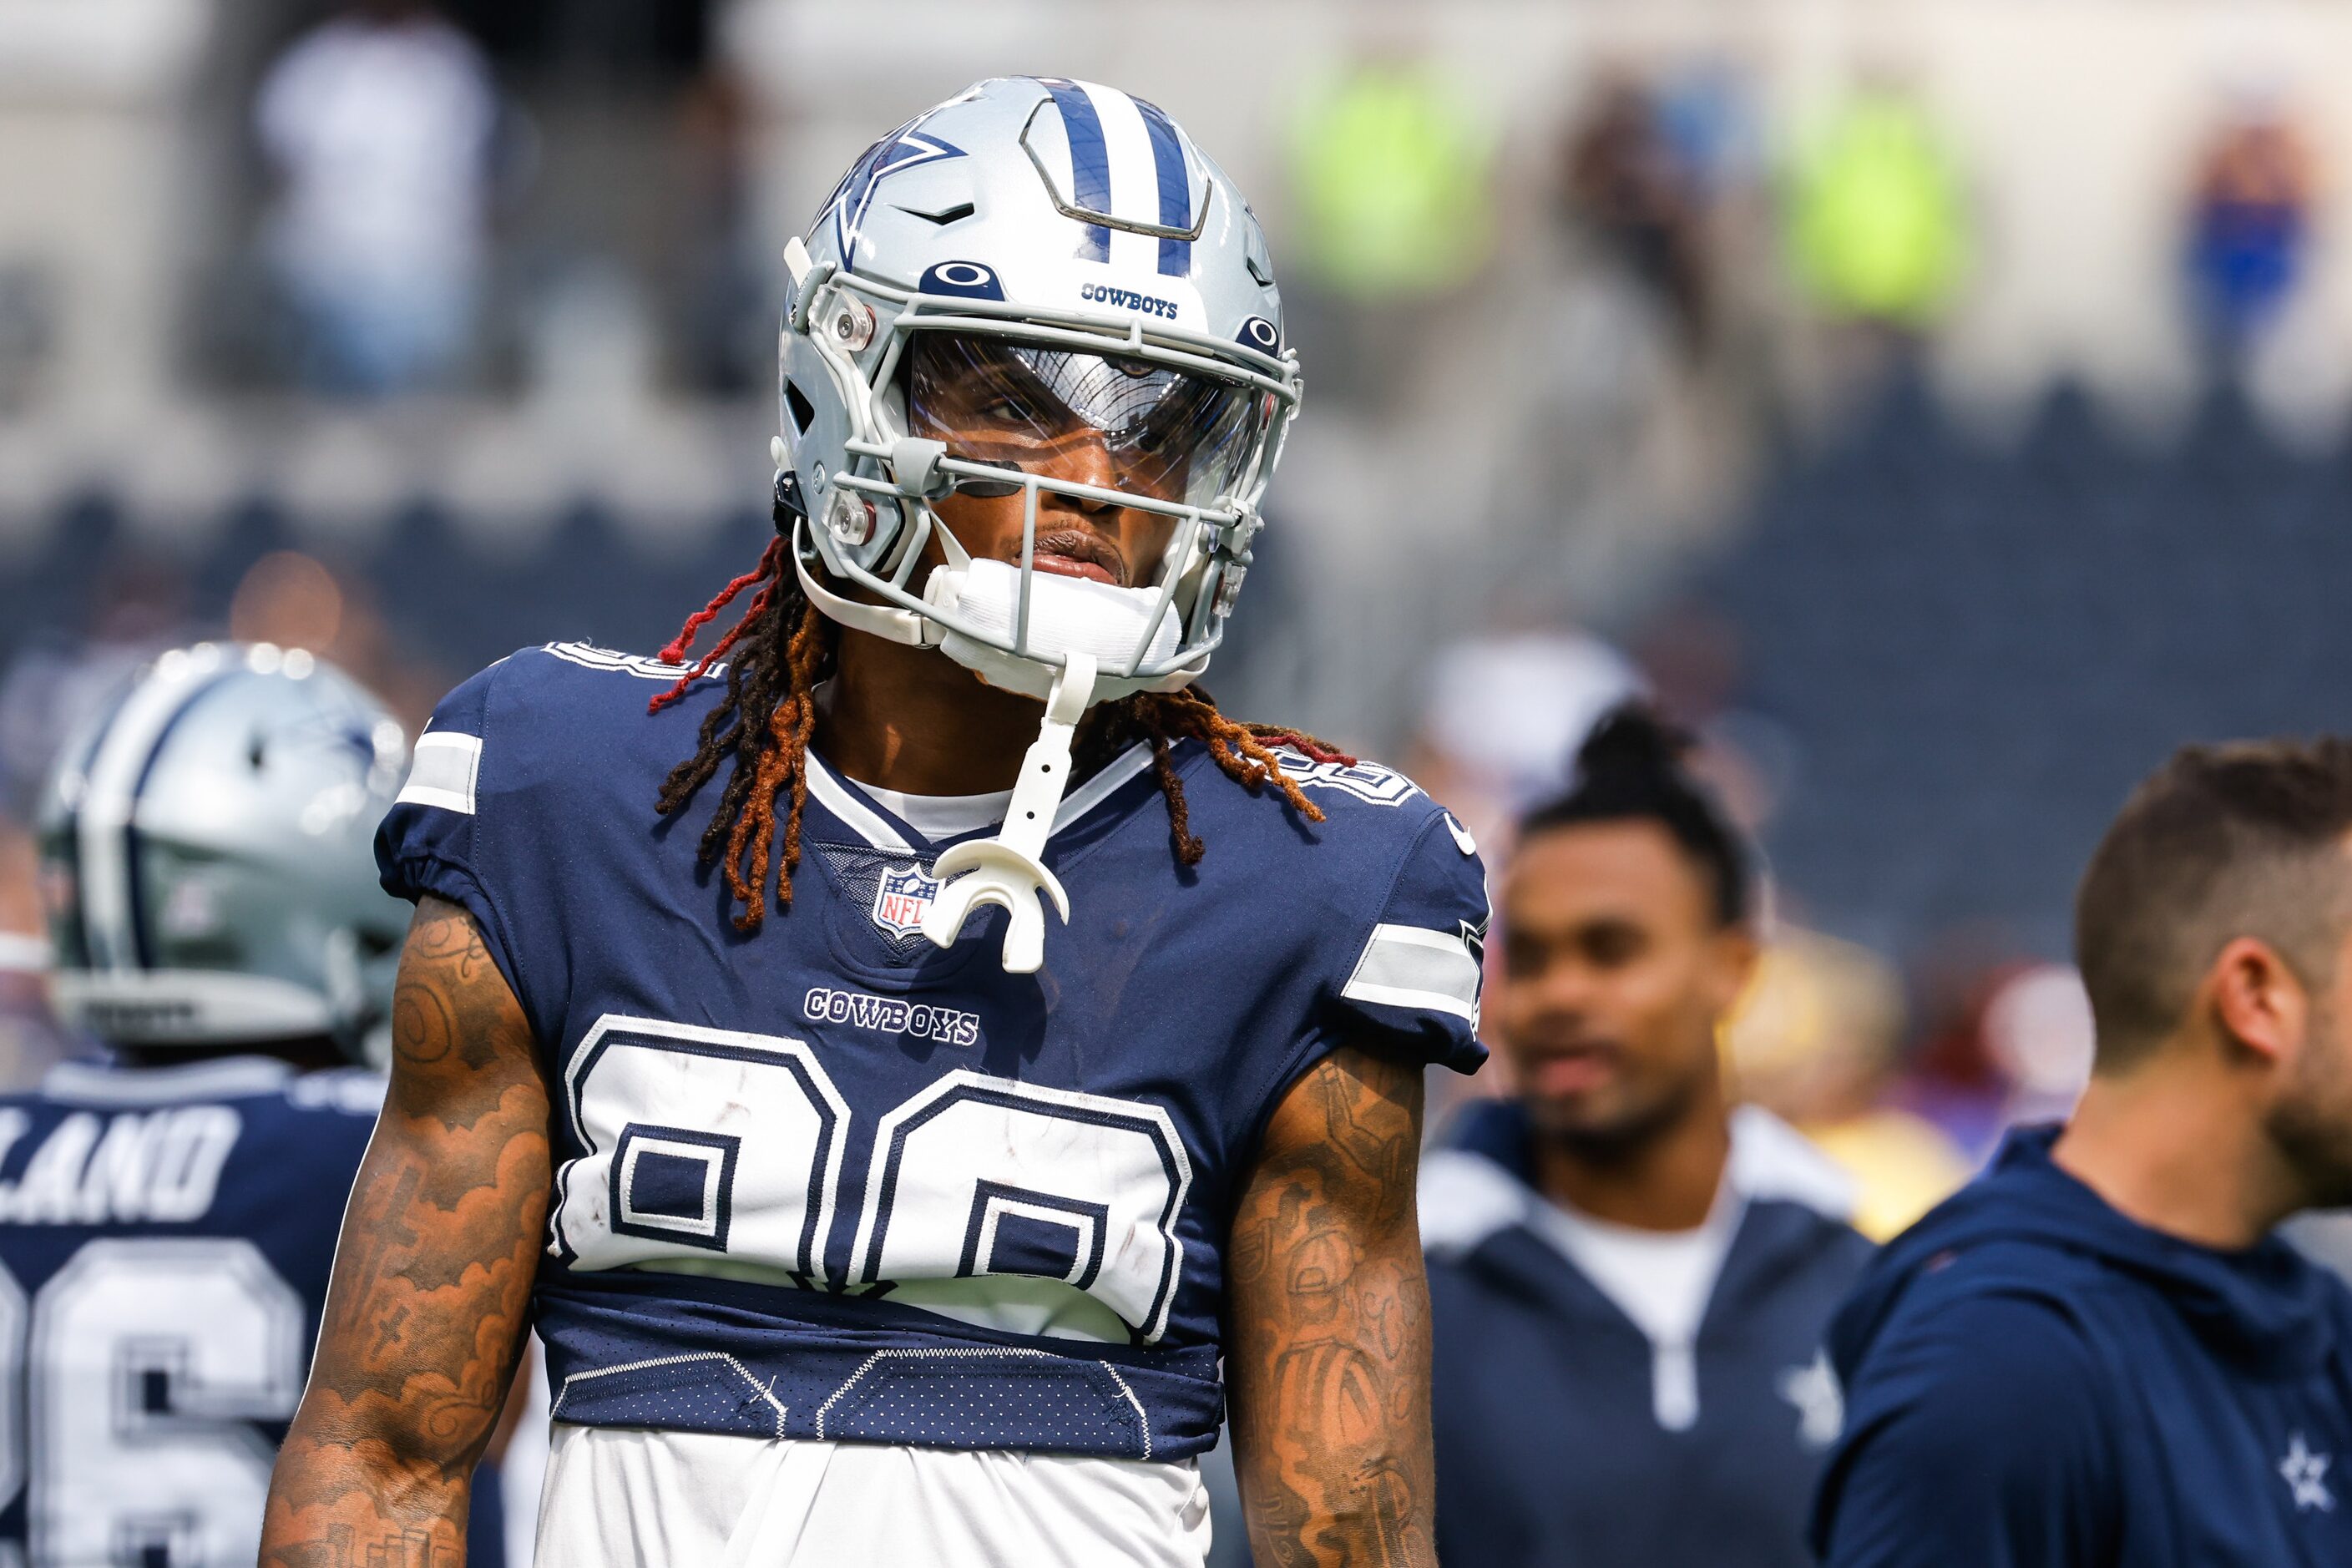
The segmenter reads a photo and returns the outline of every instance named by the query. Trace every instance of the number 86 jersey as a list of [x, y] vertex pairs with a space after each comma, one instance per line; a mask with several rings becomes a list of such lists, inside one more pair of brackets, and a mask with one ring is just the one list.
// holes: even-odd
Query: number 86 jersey
[[1068, 925], [1049, 924], [1043, 970], [1010, 975], [999, 964], [1003, 912], [991, 910], [945, 952], [920, 935], [936, 844], [813, 755], [793, 896], [750, 936], [733, 928], [724, 880], [695, 866], [718, 790], [670, 821], [653, 813], [656, 791], [721, 689], [711, 677], [656, 718], [645, 707], [674, 668], [563, 643], [516, 654], [460, 687], [438, 708], [377, 846], [387, 889], [456, 901], [472, 913], [535, 1031], [553, 1093], [557, 1175], [535, 1304], [561, 1422], [707, 1432], [1172, 1460], [1210, 1447], [1222, 1413], [1217, 1365], [1228, 1225], [1268, 1114], [1298, 1076], [1342, 1043], [1473, 1069], [1486, 894], [1469, 835], [1401, 774], [1285, 755], [1284, 765], [1326, 813], [1321, 824], [1229, 780], [1193, 742], [1173, 749], [1204, 860], [1180, 868], [1147, 747], [1119, 756], [1068, 795], [1045, 854], [1073, 906]]

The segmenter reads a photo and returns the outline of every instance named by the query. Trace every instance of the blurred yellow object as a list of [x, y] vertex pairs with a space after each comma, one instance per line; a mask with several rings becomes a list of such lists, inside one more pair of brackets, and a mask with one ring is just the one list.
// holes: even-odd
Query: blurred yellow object
[[1294, 188], [1307, 268], [1328, 288], [1361, 300], [1426, 296], [1460, 284], [1485, 264], [1492, 247], [1491, 141], [1471, 104], [1439, 68], [1418, 60], [1365, 60], [1309, 95], [1295, 124]]
[[1806, 1126], [1801, 1130], [1828, 1156], [1854, 1178], [1857, 1203], [1850, 1222], [1869, 1239], [1883, 1242], [1900, 1233], [1965, 1183], [1974, 1172], [1956, 1144], [1933, 1123], [1904, 1110], [1879, 1107], [1832, 1125]]
[[1959, 1148], [1931, 1121], [1882, 1104], [1893, 1075], [1905, 1017], [1900, 983], [1888, 964], [1870, 950], [1799, 928], [1780, 932], [1759, 961], [1755, 977], [1722, 1032], [1725, 1056], [1740, 1094], [1800, 1128], [1855, 1180], [1855, 1227], [1876, 1241], [1890, 1238], [1960, 1185], [1972, 1172]]
[[1722, 1029], [1724, 1052], [1741, 1095], [1796, 1125], [1835, 1122], [1874, 1101], [1879, 1080], [1891, 1064], [1903, 1025], [1901, 985], [1888, 965], [1867, 949], [1799, 928], [1786, 927], [1767, 946], [1746, 993]]
[[1906, 94], [1882, 87], [1864, 89], [1843, 105], [1802, 152], [1795, 174], [1790, 217], [1790, 244], [1798, 271], [1809, 292], [1839, 314], [1916, 327], [1927, 324], [1945, 303], [1967, 262], [1966, 209], [1958, 179], [1922, 107]]

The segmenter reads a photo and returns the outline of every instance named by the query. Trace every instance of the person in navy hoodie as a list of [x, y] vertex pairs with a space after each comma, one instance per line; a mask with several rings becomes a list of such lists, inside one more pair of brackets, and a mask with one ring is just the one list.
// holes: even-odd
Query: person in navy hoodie
[[2076, 899], [2076, 951], [2097, 1024], [2095, 1077], [2068, 1124], [2012, 1133], [1991, 1171], [1888, 1247], [1836, 1321], [1831, 1343], [1848, 1390], [1849, 1425], [1818, 1493], [1812, 1538], [1830, 1568], [2172, 1568], [2187, 1564], [2307, 1568], [2352, 1561], [2352, 1292], [2272, 1234], [2294, 1212], [2352, 1203], [2352, 740], [2185, 749], [2134, 793], [2095, 854]]
[[1517, 1083], [1517, 1098], [1474, 1106], [1424, 1163], [1421, 1203], [1432, 1296], [1440, 1559], [1477, 1568], [1643, 1564], [1643, 1568], [1792, 1568], [1807, 1563], [1804, 1509], [1822, 1458], [1840, 1429], [1840, 1394], [1822, 1345], [1826, 1324], [1871, 1251], [1843, 1219], [1852, 1200], [1845, 1177], [1792, 1131], [1757, 1108], [1731, 1108], [1716, 1037], [1757, 956], [1750, 853], [1680, 761], [1684, 740], [1646, 711], [1628, 708], [1608, 718], [1583, 747], [1570, 793], [1528, 816], [1501, 886], [1503, 961], [1487, 1013]]

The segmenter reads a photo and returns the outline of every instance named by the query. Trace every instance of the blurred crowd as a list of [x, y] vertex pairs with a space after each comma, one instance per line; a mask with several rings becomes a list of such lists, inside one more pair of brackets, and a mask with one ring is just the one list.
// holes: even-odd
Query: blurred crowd
[[[2197, 596], [2231, 551], [2273, 565], [2310, 558], [2352, 497], [2352, 447], [2264, 421], [2297, 386], [2328, 233], [2323, 131], [2280, 85], [2219, 84], [2177, 140], [2158, 274], [2201, 388], [2188, 421], [2126, 428], [2074, 388], [2003, 428], [1954, 408], [1934, 372], [2000, 242], [1968, 137], [1929, 86], [1892, 60], [1868, 59], [1792, 109], [1738, 49], [1699, 46], [1580, 60], [1555, 113], [1517, 121], [1425, 35], [1370, 29], [1331, 47], [1294, 80], [1253, 157], [1311, 395], [1217, 685], [1220, 697], [1394, 759], [1454, 811], [1500, 867], [1523, 813], [1562, 791], [1596, 719], [1643, 697], [1701, 737], [1691, 767], [1756, 847], [1762, 959], [1716, 1041], [1730, 1092], [1801, 1131], [1853, 1182], [1854, 1228], [1888, 1238], [1966, 1180], [2014, 1125], [2063, 1116], [2091, 1070], [2091, 1013], [2065, 948], [2066, 898], [2084, 853], [2126, 784], [2182, 739], [2329, 722], [2330, 635], [2256, 627]], [[414, 731], [449, 684], [518, 644], [570, 636], [644, 651], [760, 549], [779, 240], [823, 195], [797, 172], [840, 164], [822, 116], [751, 66], [753, 5], [278, 1], [220, 10], [183, 117], [216, 153], [206, 239], [173, 280], [172, 397], [244, 426], [344, 433], [311, 444], [315, 489], [233, 479], [190, 500], [169, 453], [118, 442], [146, 472], [42, 488], [0, 460], [0, 1081], [21, 1082], [75, 1044], [45, 1021], [35, 796], [78, 721], [154, 651], [205, 636], [315, 650], [373, 688]], [[58, 399], [73, 279], [0, 234], [0, 417], [37, 423]], [[731, 499], [712, 506], [607, 492], [570, 460], [684, 426], [678, 471]], [[2044, 552], [2129, 595], [2176, 583], [2161, 611], [2101, 617], [2096, 589], [2036, 590]], [[1437, 1115], [1461, 1116], [1516, 1088], [1500, 1058]], [[865, 93], [862, 121], [929, 102], [929, 83]], [[484, 430], [490, 478], [446, 458]], [[797, 11], [793, 46], [831, 37]]]
[[[1906, 384], [1980, 268], [1982, 203], [1963, 142], [1902, 68], [1873, 63], [1798, 118], [1774, 113], [1755, 74], [1725, 49], [1591, 62], [1550, 125], [1509, 124], [1445, 55], [1376, 31], [1321, 60], [1284, 105], [1269, 209], [1320, 429], [1276, 504], [1303, 515], [1295, 542], [1272, 534], [1220, 687], [1398, 757], [1491, 842], [1530, 801], [1557, 787], [1594, 715], [1644, 692], [1706, 734], [1702, 768], [1771, 855], [1786, 801], [1838, 747], [1759, 692], [1755, 648], [1776, 638], [1708, 600], [1705, 569], [1739, 554], [1758, 502], [1813, 462], [1822, 427]], [[769, 373], [772, 145], [794, 124], [726, 44], [726, 6], [514, 7], [360, 0], [343, 6], [280, 4], [222, 16], [207, 82], [234, 153], [222, 240], [187, 279], [183, 382], [193, 398], [362, 409], [388, 426], [451, 400], [572, 409], [665, 388], [756, 427]], [[40, 926], [27, 821], [34, 787], [78, 714], [153, 648], [218, 633], [321, 651], [373, 685], [414, 725], [449, 680], [518, 642], [566, 634], [641, 643], [757, 540], [756, 495], [718, 517], [652, 531], [593, 496], [551, 527], [502, 525], [427, 495], [355, 533], [311, 530], [297, 497], [259, 496], [181, 531], [100, 485], [68, 504], [0, 493], [11, 549], [0, 663], [0, 971], [34, 968]], [[1759, 983], [1723, 1041], [1743, 1092], [1801, 1127], [1865, 1179], [1867, 1228], [1884, 1235], [1952, 1186], [2011, 1121], [2063, 1107], [2085, 1068], [2087, 1022], [2046, 909], [1948, 909], [1890, 923], [1803, 879], [1773, 885], [1775, 937]], [[2240, 88], [2219, 95], [2174, 193], [2180, 308], [2217, 383], [2245, 374], [2308, 284], [2323, 166], [2289, 97]], [[1318, 475], [1321, 451], [1404, 450], [1419, 510], [1445, 521], [1442, 578], [1396, 565], [1426, 521], [1389, 516], [1366, 528], [1360, 560], [1314, 560]], [[0, 404], [37, 408], [56, 333], [55, 278], [0, 254]], [[1358, 602], [1391, 613], [1402, 634], [1368, 650], [1333, 629]], [[1486, 458], [1486, 473], [1428, 472], [1429, 455], [1454, 448]], [[1500, 432], [1487, 450], [1446, 443], [1466, 423]]]

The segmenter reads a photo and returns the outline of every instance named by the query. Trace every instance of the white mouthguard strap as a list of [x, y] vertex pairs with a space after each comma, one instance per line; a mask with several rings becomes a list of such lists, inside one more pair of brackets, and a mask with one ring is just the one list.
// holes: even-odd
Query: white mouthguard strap
[[1097, 673], [1092, 655], [1074, 649], [1052, 686], [1040, 734], [1025, 753], [1002, 831], [994, 838], [955, 844], [939, 857], [931, 871], [943, 884], [922, 921], [922, 934], [942, 949], [952, 946], [973, 911], [991, 903], [1007, 910], [1010, 918], [1002, 953], [1003, 967], [1011, 973], [1032, 973], [1042, 966], [1045, 922], [1039, 896], [1048, 900], [1066, 924], [1069, 917], [1068, 896], [1041, 857], [1069, 780], [1076, 728], [1089, 704]]

